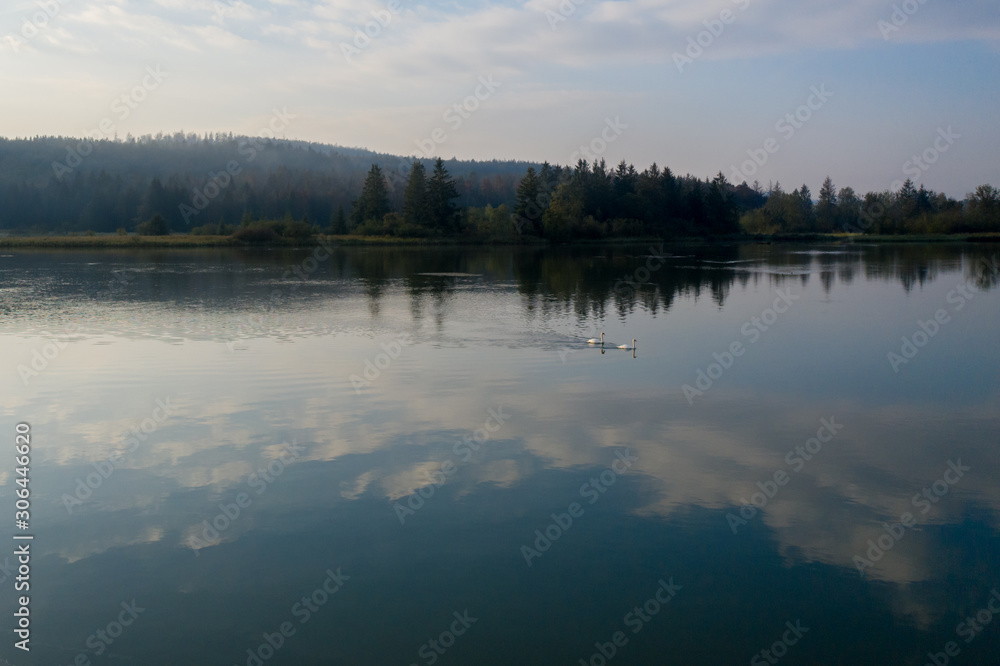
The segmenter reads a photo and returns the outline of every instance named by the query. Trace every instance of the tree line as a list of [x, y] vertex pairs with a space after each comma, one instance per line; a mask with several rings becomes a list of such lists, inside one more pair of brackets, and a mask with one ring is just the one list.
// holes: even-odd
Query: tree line
[[791, 233], [942, 234], [968, 232], [1000, 232], [1000, 190], [985, 183], [959, 201], [907, 181], [896, 191], [870, 192], [860, 197], [850, 186], [838, 190], [827, 176], [815, 201], [807, 185], [786, 193], [778, 182], [765, 189], [758, 183], [731, 184], [722, 173], [703, 181], [691, 176], [677, 177], [668, 168], [660, 169], [655, 163], [641, 172], [623, 161], [611, 171], [603, 160], [590, 164], [582, 160], [572, 169], [543, 165], [538, 173], [530, 166], [518, 186], [514, 222], [518, 232], [557, 240], [647, 235], [661, 237], [715, 236], [741, 233], [769, 235]]
[[988, 184], [980, 185], [961, 201], [927, 189], [922, 184], [918, 189], [909, 178], [895, 191], [870, 192], [860, 197], [850, 186], [838, 190], [828, 176], [820, 188], [818, 200], [814, 202], [806, 185], [791, 192], [784, 192], [777, 182], [765, 192], [766, 198], [763, 206], [745, 213], [741, 218], [741, 226], [747, 233], [768, 234], [787, 232], [814, 232], [827, 233], [842, 232], [880, 234], [938, 234], [1000, 231], [1000, 190]]
[[[199, 135], [177, 134], [99, 140], [59, 137], [38, 137], [30, 139], [0, 139], [0, 232], [17, 233], [136, 231], [138, 225], [160, 215], [174, 232], [241, 226], [242, 219], [269, 220], [293, 219], [326, 229], [336, 223], [339, 209], [348, 216], [372, 162], [380, 163], [387, 180], [389, 203], [395, 210], [402, 206], [404, 185], [412, 160], [356, 149], [303, 142], [217, 134]], [[459, 196], [454, 203], [461, 208], [511, 203], [527, 162], [445, 160]], [[434, 161], [422, 160], [428, 169]]]
[[267, 241], [275, 235], [297, 237], [317, 233], [459, 238], [480, 241], [516, 242], [535, 239], [559, 242], [581, 239], [652, 237], [668, 238], [795, 233], [927, 234], [1000, 231], [1000, 190], [983, 184], [960, 201], [907, 181], [897, 190], [859, 194], [850, 187], [837, 188], [827, 177], [815, 199], [806, 184], [787, 193], [780, 184], [730, 183], [721, 172], [711, 179], [677, 175], [655, 163], [642, 171], [623, 161], [611, 169], [603, 159], [566, 166], [520, 162], [476, 162], [410, 159], [302, 142], [219, 135], [176, 135], [96, 141], [49, 138], [0, 140], [0, 230], [19, 232], [75, 231], [161, 233], [243, 234], [245, 240]]

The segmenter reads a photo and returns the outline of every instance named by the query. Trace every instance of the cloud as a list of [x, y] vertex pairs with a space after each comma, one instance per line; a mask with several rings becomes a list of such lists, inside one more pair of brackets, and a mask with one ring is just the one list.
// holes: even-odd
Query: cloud
[[[627, 114], [634, 130], [608, 153], [609, 160], [626, 159], [640, 165], [670, 157], [672, 167], [706, 177], [733, 160], [733, 146], [768, 129], [756, 121], [784, 108], [772, 109], [786, 85], [810, 85], [816, 54], [821, 52], [831, 71], [850, 70], [862, 58], [873, 63], [864, 75], [845, 75], [836, 112], [842, 114], [837, 136], [823, 144], [816, 131], [767, 167], [767, 177], [786, 179], [790, 171], [816, 180], [822, 168], [864, 190], [891, 182], [881, 161], [856, 157], [872, 145], [866, 136], [876, 133], [880, 156], [902, 154], [911, 149], [876, 119], [898, 115], [902, 100], [874, 78], [883, 65], [891, 69], [905, 50], [965, 60], [988, 75], [983, 46], [1000, 54], [1000, 4], [981, 0], [952, 5], [927, 1], [884, 39], [877, 23], [893, 20], [894, 3], [886, 0], [820, 0], [802, 8], [770, 0], [579, 0], [429, 3], [401, 0], [399, 13], [390, 13], [387, 0], [352, 3], [328, 0], [95, 0], [86, 4], [70, 2], [22, 50], [17, 66], [3, 70], [4, 85], [23, 92], [0, 104], [10, 134], [79, 133], [82, 115], [105, 113], [70, 95], [81, 79], [116, 88], [134, 84], [134, 63], [161, 64], [173, 74], [169, 87], [121, 129], [132, 132], [242, 130], [242, 118], [277, 105], [302, 110], [293, 132], [296, 138], [369, 147], [382, 152], [405, 153], [439, 123], [441, 113], [480, 76], [494, 74], [505, 86], [445, 148], [448, 154], [479, 158], [565, 159], [606, 114]], [[974, 183], [995, 179], [988, 133], [953, 172], [938, 171], [929, 186], [960, 196]], [[995, 102], [973, 85], [957, 93], [963, 100], [947, 120], [974, 133]], [[966, 73], [939, 68], [918, 85], [940, 92]], [[704, 44], [691, 68], [678, 73], [673, 57], [700, 40]], [[733, 72], [758, 58], [760, 86], [732, 80]], [[907, 115], [906, 123], [941, 124], [938, 108]], [[34, 10], [27, 4], [6, 12], [13, 27]], [[818, 167], [811, 158], [820, 150], [830, 153], [833, 164]], [[738, 114], [720, 90], [745, 99]], [[875, 95], [848, 97], [851, 87], [884, 91]], [[719, 32], [721, 12], [730, 11], [734, 19]], [[662, 123], [655, 109], [670, 109], [671, 123]], [[0, 51], [9, 56], [11, 45], [0, 36]], [[428, 109], [428, 115], [407, 115], [410, 109]], [[348, 62], [346, 48], [358, 49]]]

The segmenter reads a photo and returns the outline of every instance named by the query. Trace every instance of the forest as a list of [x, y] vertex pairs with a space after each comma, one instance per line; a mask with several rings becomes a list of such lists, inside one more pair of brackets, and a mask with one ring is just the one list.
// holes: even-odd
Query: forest
[[475, 161], [418, 159], [313, 143], [217, 134], [177, 134], [96, 140], [55, 137], [0, 139], [0, 235], [108, 233], [231, 235], [246, 242], [265, 242], [280, 236], [302, 237], [317, 233], [424, 238], [450, 238], [484, 242], [565, 241], [647, 237], [672, 238], [821, 233], [924, 234], [1000, 232], [1000, 191], [988, 184], [978, 185], [960, 201], [907, 181], [896, 191], [857, 193], [850, 187], [837, 188], [828, 177], [814, 198], [807, 185], [786, 192], [779, 183], [730, 183], [721, 172], [711, 179], [676, 174], [655, 164], [641, 171], [623, 161], [612, 169], [602, 160], [566, 166], [513, 161]]

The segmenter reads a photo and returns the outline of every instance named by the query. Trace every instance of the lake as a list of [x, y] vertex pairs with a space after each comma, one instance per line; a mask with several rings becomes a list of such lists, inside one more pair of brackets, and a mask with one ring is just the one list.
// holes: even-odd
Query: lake
[[[8, 452], [0, 469], [0, 498], [11, 538], [0, 571], [6, 637], [0, 656], [15, 664], [423, 665], [480, 664], [995, 664], [1000, 645], [1000, 413], [998, 249], [988, 244], [647, 245], [528, 248], [311, 247], [277, 250], [7, 250], [0, 259], [0, 391]], [[30, 653], [15, 648], [20, 595], [28, 594]], [[30, 591], [16, 592], [18, 555], [29, 543]], [[16, 491], [30, 489], [28, 526], [15, 527]], [[31, 438], [28, 470], [15, 457], [19, 423]]]

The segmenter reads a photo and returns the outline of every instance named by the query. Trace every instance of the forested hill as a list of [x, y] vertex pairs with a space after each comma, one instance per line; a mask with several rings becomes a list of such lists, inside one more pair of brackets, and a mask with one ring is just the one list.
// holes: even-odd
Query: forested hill
[[[176, 232], [207, 224], [237, 224], [248, 214], [255, 218], [276, 219], [289, 216], [326, 227], [342, 208], [349, 213], [373, 162], [380, 165], [388, 180], [390, 206], [401, 209], [404, 186], [414, 158], [379, 154], [368, 150], [297, 141], [217, 134], [204, 136], [179, 134], [97, 141], [68, 137], [38, 137], [31, 139], [0, 139], [0, 231], [96, 231], [135, 230], [137, 223], [160, 213]], [[514, 204], [517, 184], [532, 162], [445, 160], [445, 164], [455, 183], [460, 207]], [[421, 160], [430, 168], [433, 160]]]
[[423, 160], [306, 142], [225, 135], [198, 136], [178, 134], [96, 141], [68, 138], [0, 139], [0, 233], [78, 232], [242, 234], [262, 242], [274, 235], [301, 235], [323, 230], [338, 234], [453, 237], [516, 243], [528, 237], [560, 242], [584, 238], [726, 236], [741, 232], [755, 234], [857, 232], [879, 234], [1000, 232], [1000, 189], [983, 183], [959, 201], [908, 180], [889, 190], [862, 194], [847, 186], [838, 189], [827, 177], [815, 201], [807, 185], [786, 192], [777, 181], [764, 188], [758, 183], [729, 182], [723, 172], [706, 181], [653, 165], [641, 171], [623, 161], [613, 168], [601, 160], [565, 166], [524, 162]]

